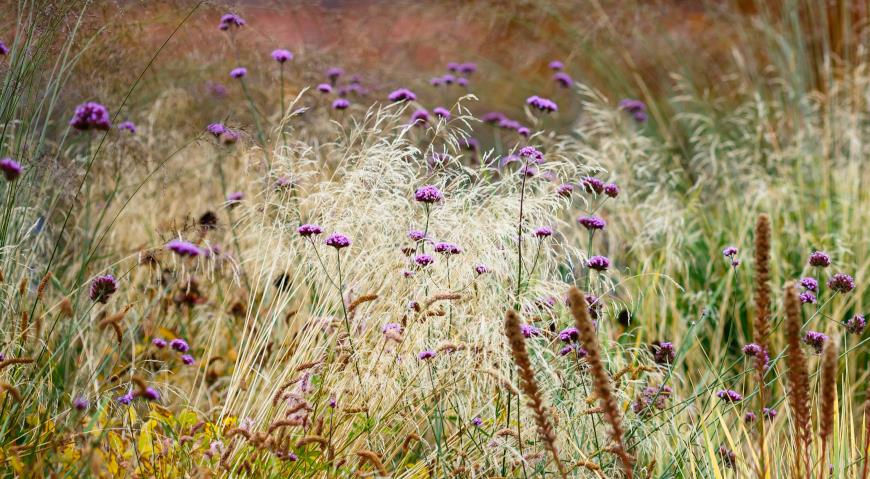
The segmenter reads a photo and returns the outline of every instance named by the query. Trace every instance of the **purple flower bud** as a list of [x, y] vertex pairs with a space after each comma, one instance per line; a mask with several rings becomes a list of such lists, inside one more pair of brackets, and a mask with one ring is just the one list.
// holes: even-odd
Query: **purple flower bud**
[[9, 51], [10, 51], [8, 47], [6, 46], [4, 42], [0, 41], [0, 56], [4, 56], [8, 55]]
[[332, 108], [336, 110], [343, 110], [347, 109], [350, 105], [349, 101], [343, 98], [339, 98], [335, 100], [334, 100], [332, 104]]
[[551, 100], [534, 95], [526, 99], [526, 104], [543, 112], [554, 112], [558, 110], [557, 104]]
[[860, 336], [863, 332], [866, 326], [866, 321], [864, 316], [860, 314], [856, 314], [846, 322], [846, 330], [850, 333]]
[[824, 268], [830, 265], [831, 261], [830, 257], [827, 253], [820, 251], [816, 251], [811, 254], [808, 261], [811, 266]]
[[522, 333], [525, 338], [529, 338], [533, 336], [540, 336], [541, 332], [540, 328], [530, 324], [521, 324], [520, 328]]
[[475, 272], [479, 275], [481, 275], [490, 272], [490, 270], [486, 265], [482, 264], [477, 264], [474, 268]]
[[819, 283], [815, 278], [811, 277], [805, 277], [800, 280], [800, 285], [804, 288], [809, 291], [818, 291]]
[[146, 387], [144, 391], [142, 392], [142, 396], [146, 399], [150, 401], [155, 401], [159, 400], [161, 396], [159, 392], [155, 389], [151, 387]]
[[566, 342], [566, 343], [576, 341], [579, 335], [578, 330], [574, 327], [568, 327], [559, 332], [558, 337], [561, 341]]
[[347, 247], [351, 245], [351, 240], [346, 236], [340, 233], [334, 233], [325, 240], [325, 244], [328, 246], [332, 246], [338, 250]]
[[603, 230], [606, 226], [606, 221], [600, 217], [594, 216], [583, 216], [578, 219], [578, 223], [582, 226], [589, 230]]
[[338, 67], [332, 67], [327, 70], [326, 75], [329, 80], [334, 84], [339, 77], [344, 74], [344, 70]]
[[86, 398], [79, 396], [73, 400], [73, 405], [76, 410], [81, 411], [87, 410], [89, 407], [89, 402]]
[[671, 364], [674, 360], [676, 355], [676, 351], [672, 342], [657, 342], [652, 343], [653, 360], [658, 364], [666, 365]]
[[762, 414], [765, 419], [769, 421], [771, 421], [776, 418], [778, 412], [775, 408], [764, 407], [762, 410]]
[[581, 180], [581, 184], [588, 193], [592, 193], [599, 194], [603, 193], [605, 185], [603, 181], [597, 178], [593, 177], [586, 177]]
[[802, 304], [815, 304], [817, 301], [817, 297], [811, 291], [806, 291], [799, 294], [799, 298]]
[[732, 257], [738, 253], [738, 249], [733, 246], [729, 246], [725, 248], [722, 251], [723, 256], [728, 257]]
[[321, 83], [316, 87], [319, 92], [326, 94], [331, 93], [333, 89], [331, 85], [327, 83]]
[[322, 229], [319, 225], [313, 224], [304, 224], [297, 228], [297, 232], [300, 236], [307, 237], [314, 235], [318, 235], [322, 233]]
[[614, 183], [608, 183], [604, 185], [604, 192], [607, 196], [611, 198], [615, 198], [619, 196], [620, 191], [619, 187]]
[[557, 187], [556, 191], [559, 196], [564, 197], [570, 197], [572, 193], [574, 188], [572, 184], [567, 183], [563, 183]]
[[129, 405], [132, 401], [134, 397], [132, 391], [130, 391], [125, 394], [121, 396], [116, 399], [117, 402], [123, 405]]
[[238, 67], [231, 70], [230, 75], [232, 78], [236, 79], [240, 79], [246, 76], [247, 74], [247, 69], [243, 67]]
[[180, 338], [172, 339], [169, 344], [170, 348], [176, 351], [183, 353], [187, 353], [190, 348], [188, 344], [185, 340]]
[[421, 360], [427, 360], [435, 357], [436, 356], [436, 352], [431, 350], [423, 350], [425, 351], [421, 351], [418, 355], [418, 359]]
[[592, 269], [599, 271], [605, 271], [610, 267], [610, 263], [609, 259], [603, 256], [591, 256], [587, 261], [587, 266]]
[[564, 72], [561, 71], [554, 74], [552, 78], [556, 82], [563, 88], [570, 88], [573, 83], [571, 76]]
[[183, 257], [196, 257], [202, 254], [202, 250], [197, 246], [189, 242], [181, 240], [173, 240], [166, 244], [167, 249], [172, 251], [176, 254]]
[[744, 422], [749, 423], [754, 423], [757, 419], [757, 418], [756, 414], [750, 411], [751, 412], [746, 412], [744, 416]]
[[388, 97], [389, 101], [394, 102], [412, 101], [416, 100], [416, 96], [411, 90], [404, 88], [400, 88], [390, 93]]
[[92, 281], [89, 288], [89, 296], [92, 301], [105, 304], [108, 300], [117, 290], [117, 282], [113, 275], [109, 274], [95, 277]]
[[430, 204], [443, 200], [443, 195], [437, 187], [433, 185], [426, 185], [419, 188], [415, 191], [415, 197], [416, 201]]
[[224, 133], [227, 129], [223, 124], [219, 123], [213, 123], [207, 126], [207, 131], [213, 135], [213, 136], [218, 137]]
[[460, 247], [454, 244], [445, 242], [439, 242], [434, 247], [435, 252], [443, 254], [448, 256], [453, 255], [459, 254], [463, 251]]
[[482, 419], [478, 416], [476, 416], [471, 420], [471, 424], [475, 426], [476, 427], [480, 427], [483, 423]]
[[733, 390], [719, 390], [716, 394], [719, 398], [725, 402], [731, 403], [735, 403], [740, 401], [743, 399], [742, 395], [737, 392]]
[[552, 228], [545, 226], [543, 226], [538, 228], [533, 232], [534, 236], [535, 236], [542, 239], [545, 238], [552, 236], [553, 232]]
[[813, 331], [808, 331], [803, 339], [804, 343], [810, 346], [815, 350], [816, 354], [821, 354], [823, 350], [825, 342], [829, 339], [825, 334], [819, 332]]
[[227, 13], [222, 16], [219, 25], [219, 29], [223, 31], [227, 31], [233, 26], [238, 28], [246, 24], [245, 20], [239, 16], [231, 13]]
[[185, 354], [181, 356], [181, 358], [182, 362], [186, 365], [192, 365], [196, 362], [195, 361], [194, 357], [188, 354]]
[[19, 177], [22, 171], [22, 167], [18, 162], [7, 157], [7, 158], [0, 159], [0, 169], [5, 177], [7, 181], [13, 181]]
[[560, 71], [564, 69], [564, 65], [563, 62], [556, 60], [552, 60], [548, 65], [550, 69], [556, 71]]
[[434, 259], [431, 255], [425, 254], [421, 254], [414, 257], [414, 261], [417, 265], [421, 267], [425, 267], [430, 265], [434, 263]]
[[161, 349], [165, 348], [167, 346], [167, 342], [165, 339], [157, 337], [152, 340], [152, 343], [156, 348]]
[[271, 55], [273, 59], [277, 62], [281, 64], [293, 59], [293, 54], [289, 50], [283, 49], [277, 49], [272, 51]]
[[86, 102], [76, 107], [73, 118], [69, 123], [75, 129], [84, 131], [89, 129], [104, 130], [108, 130], [111, 125], [110, 115], [106, 107], [96, 102]]
[[411, 116], [411, 123], [417, 126], [424, 126], [428, 122], [429, 118], [429, 112], [426, 110], [421, 108], [413, 112]]
[[450, 111], [443, 107], [437, 107], [433, 109], [433, 114], [439, 118], [448, 119], [448, 121], [451, 117], [451, 115]]
[[530, 146], [522, 147], [518, 152], [520, 157], [527, 159], [531, 163], [539, 163], [543, 162], [544, 158], [544, 154], [534, 147]]
[[851, 291], [856, 287], [853, 279], [850, 275], [843, 273], [836, 273], [828, 280], [827, 285], [830, 289], [838, 293], [847, 293]]

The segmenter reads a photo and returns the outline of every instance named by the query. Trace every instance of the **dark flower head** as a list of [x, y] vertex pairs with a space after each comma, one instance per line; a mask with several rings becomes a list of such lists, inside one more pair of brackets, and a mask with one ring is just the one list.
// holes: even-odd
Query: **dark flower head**
[[73, 400], [73, 405], [76, 410], [81, 411], [87, 410], [89, 407], [89, 402], [86, 398], [79, 396]]
[[480, 427], [483, 423], [482, 419], [478, 416], [476, 416], [471, 420], [471, 424], [475, 426], [476, 427]]
[[800, 292], [799, 297], [801, 303], [806, 304], [814, 304], [818, 301], [816, 295], [809, 291], [805, 291], [801, 293]]
[[749, 423], [754, 423], [757, 419], [757, 418], [756, 414], [750, 411], [745, 413], [744, 418], [744, 422]]
[[435, 357], [436, 356], [436, 352], [432, 350], [423, 350], [425, 351], [421, 351], [418, 355], [418, 359], [421, 360], [428, 360]]
[[552, 228], [545, 226], [544, 226], [536, 228], [533, 233], [535, 237], [542, 238], [546, 238], [552, 236], [553, 232]]
[[185, 340], [180, 338], [172, 339], [169, 344], [170, 348], [176, 351], [183, 353], [187, 353], [190, 349], [189, 345]]
[[232, 27], [236, 27], [238, 28], [244, 26], [246, 23], [244, 19], [237, 15], [232, 13], [227, 13], [222, 16], [219, 25], [219, 29], [223, 31], [229, 30]]
[[434, 247], [435, 252], [443, 254], [448, 256], [462, 253], [462, 249], [458, 246], [454, 244], [445, 242], [439, 242]]
[[570, 197], [572, 193], [574, 188], [572, 184], [568, 183], [563, 183], [558, 186], [556, 191], [559, 196], [566, 197]]
[[239, 133], [235, 131], [230, 129], [226, 129], [220, 137], [222, 144], [226, 145], [230, 145], [234, 144], [238, 141], [240, 137]]
[[183, 257], [196, 257], [202, 254], [202, 250], [194, 244], [183, 240], [173, 240], [166, 244], [166, 248]]
[[222, 123], [213, 123], [208, 125], [207, 130], [211, 134], [216, 137], [220, 137], [227, 129]]
[[117, 290], [117, 281], [112, 274], [96, 276], [92, 281], [89, 288], [89, 296], [92, 301], [105, 304], [108, 300]]
[[351, 240], [346, 236], [340, 233], [334, 233], [326, 239], [324, 245], [331, 246], [339, 250], [343, 248], [347, 247], [351, 245]]
[[418, 126], [424, 126], [428, 122], [429, 118], [429, 112], [426, 110], [421, 108], [413, 112], [411, 116], [411, 123]]
[[192, 365], [196, 362], [195, 361], [194, 357], [188, 354], [185, 354], [180, 357], [184, 365]]
[[641, 123], [645, 122], [647, 119], [646, 106], [644, 102], [634, 99], [622, 99], [619, 104], [619, 108], [627, 112], [632, 115], [636, 122]]
[[769, 356], [767, 352], [763, 347], [758, 344], [754, 343], [750, 343], [745, 345], [743, 349], [744, 354], [755, 359], [757, 366], [761, 368], [762, 370], [766, 370], [769, 362]]
[[603, 256], [591, 256], [587, 261], [587, 266], [592, 269], [599, 271], [605, 271], [610, 267], [610, 263], [609, 259]]
[[232, 78], [236, 79], [240, 79], [246, 76], [247, 74], [247, 69], [243, 67], [238, 67], [231, 70], [230, 75]]
[[861, 335], [866, 327], [866, 321], [864, 316], [860, 314], [856, 314], [846, 322], [846, 330], [850, 333], [857, 335]]
[[468, 84], [468, 79], [463, 77], [459, 77], [461, 78], [457, 78], [456, 82], [458, 86], [466, 87]]
[[137, 128], [135, 124], [131, 121], [128, 120], [118, 124], [117, 128], [120, 130], [125, 130], [132, 134], [134, 134], [137, 132]]
[[543, 153], [538, 150], [534, 147], [530, 146], [526, 146], [519, 150], [519, 157], [527, 159], [531, 163], [539, 163], [543, 162], [544, 158]]
[[481, 121], [485, 123], [496, 124], [500, 122], [506, 118], [503, 113], [497, 112], [489, 112], [484, 114], [480, 117]]
[[519, 174], [520, 174], [528, 178], [533, 177], [538, 174], [538, 169], [535, 167], [531, 165], [524, 165], [518, 170]]
[[3, 174], [7, 181], [13, 181], [19, 177], [22, 171], [22, 167], [18, 162], [7, 157], [7, 158], [0, 159], [0, 170]]
[[825, 334], [819, 332], [813, 331], [808, 331], [803, 339], [804, 343], [810, 346], [815, 350], [816, 354], [821, 354], [823, 350], [825, 342], [829, 339]]
[[108, 130], [111, 125], [110, 115], [106, 107], [96, 102], [86, 102], [76, 107], [74, 115], [69, 124], [75, 129], [84, 131], [89, 129], [104, 130]]
[[293, 59], [293, 54], [289, 50], [283, 49], [277, 49], [272, 51], [271, 55], [273, 59], [277, 62], [282, 64]]
[[433, 86], [437, 87], [443, 84], [443, 79], [440, 77], [434, 77], [430, 79], [430, 84]]
[[729, 246], [725, 248], [722, 251], [723, 256], [727, 257], [731, 257], [735, 256], [738, 252], [737, 248], [733, 246]]
[[765, 419], [770, 421], [771, 420], [775, 419], [778, 413], [776, 409], [768, 407], [764, 407], [762, 410], [762, 414]]
[[415, 190], [415, 201], [421, 202], [429, 204], [437, 202], [443, 200], [443, 195], [437, 187], [433, 185], [425, 185]]
[[556, 71], [560, 71], [564, 69], [564, 65], [563, 62], [556, 60], [552, 60], [548, 65], [550, 69]]
[[431, 255], [425, 254], [421, 254], [414, 257], [414, 261], [417, 265], [421, 267], [425, 267], [434, 263], [434, 259]]
[[160, 392], [155, 389], [151, 387], [146, 387], [144, 391], [142, 392], [142, 396], [147, 400], [152, 401], [156, 401], [160, 399]]
[[853, 279], [850, 275], [843, 273], [835, 273], [827, 282], [827, 287], [838, 293], [847, 293], [851, 291], [856, 287]]
[[570, 75], [564, 72], [560, 71], [553, 75], [553, 80], [558, 83], [561, 87], [565, 88], [569, 88], [573, 84], [573, 80]]
[[317, 90], [325, 94], [331, 93], [333, 89], [331, 85], [327, 83], [322, 83], [318, 85], [317, 86]]
[[656, 363], [665, 365], [670, 364], [674, 361], [676, 355], [676, 351], [672, 342], [661, 342], [655, 341], [652, 345], [653, 358]]
[[541, 332], [540, 328], [530, 324], [521, 324], [520, 328], [522, 333], [524, 337], [529, 338], [533, 336], [540, 336]]
[[134, 397], [132, 391], [130, 391], [125, 394], [117, 398], [116, 401], [120, 404], [124, 405], [128, 405], [133, 401]]
[[736, 454], [731, 450], [723, 444], [721, 444], [718, 450], [718, 454], [723, 463], [725, 467], [732, 469], [736, 467]]
[[297, 233], [302, 236], [306, 237], [314, 235], [318, 235], [322, 233], [322, 229], [319, 225], [313, 224], [304, 224], [297, 228]]
[[483, 264], [479, 264], [474, 267], [475, 272], [479, 275], [481, 275], [490, 272], [490, 268]]
[[801, 286], [808, 291], [818, 291], [819, 283], [815, 278], [811, 277], [805, 277], [800, 280]]
[[477, 67], [476, 63], [470, 62], [462, 63], [458, 68], [459, 73], [461, 73], [465, 75], [469, 75], [477, 71]]
[[619, 196], [620, 191], [619, 187], [614, 183], [608, 183], [604, 185], [604, 192], [607, 196], [611, 198], [615, 198]]
[[437, 107], [433, 109], [433, 114], [439, 118], [448, 119], [450, 119], [451, 115], [450, 111], [443, 107]]
[[530, 129], [527, 127], [521, 127], [516, 130], [518, 134], [526, 138], [530, 137]]
[[563, 346], [559, 351], [559, 356], [565, 356], [573, 352], [576, 357], [581, 358], [586, 357], [589, 352], [575, 343], [574, 343]]
[[341, 75], [342, 77], [344, 70], [338, 67], [331, 67], [326, 71], [326, 75], [329, 80], [334, 84]]
[[743, 398], [742, 395], [735, 391], [730, 389], [728, 390], [721, 390], [716, 393], [717, 397], [718, 397], [725, 402], [732, 403], [740, 402]]
[[574, 327], [568, 327], [559, 332], [558, 336], [560, 340], [566, 343], [576, 341], [579, 336], [578, 330]]
[[551, 100], [534, 95], [526, 99], [526, 104], [543, 112], [554, 112], [558, 110], [557, 104]]
[[350, 106], [350, 102], [347, 100], [343, 98], [337, 98], [332, 104], [332, 108], [336, 110], [342, 110], [346, 109]]
[[814, 251], [809, 257], [808, 263], [812, 266], [817, 267], [821, 267], [823, 268], [828, 266], [831, 264], [831, 260], [830, 256], [826, 253], [821, 251]]
[[597, 178], [593, 177], [586, 177], [581, 180], [581, 184], [588, 193], [600, 194], [604, 192], [605, 183], [601, 180]]
[[152, 340], [152, 343], [156, 348], [161, 349], [165, 348], [167, 346], [167, 342], [165, 339], [157, 337]]
[[418, 230], [410, 230], [408, 233], [408, 238], [415, 242], [423, 240], [426, 236], [424, 231]]
[[0, 55], [4, 56], [8, 55], [9, 51], [10, 51], [8, 47], [6, 46], [4, 42], [0, 41]]
[[598, 216], [583, 216], [578, 219], [578, 223], [582, 226], [589, 230], [603, 230], [606, 226], [606, 221]]
[[394, 102], [412, 101], [416, 100], [416, 96], [411, 90], [404, 88], [400, 88], [390, 93], [388, 97], [389, 101]]

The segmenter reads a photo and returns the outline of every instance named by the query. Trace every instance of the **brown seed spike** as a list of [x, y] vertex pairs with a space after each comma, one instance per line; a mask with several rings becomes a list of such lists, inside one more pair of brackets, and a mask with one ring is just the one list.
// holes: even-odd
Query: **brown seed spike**
[[803, 468], [803, 458], [808, 461], [807, 450], [810, 440], [809, 387], [809, 378], [806, 358], [801, 347], [801, 332], [802, 322], [800, 310], [800, 301], [794, 283], [788, 283], [785, 289], [784, 307], [786, 315], [785, 324], [785, 331], [787, 346], [786, 362], [788, 367], [787, 374], [789, 389], [788, 396], [789, 406], [791, 410], [797, 444], [797, 452], [795, 456], [794, 477], [804, 477], [800, 472]]
[[579, 338], [587, 352], [586, 360], [589, 365], [593, 380], [594, 390], [600, 401], [600, 405], [607, 421], [611, 427], [611, 438], [615, 444], [614, 451], [621, 461], [625, 475], [630, 479], [633, 477], [633, 460], [624, 447], [622, 419], [620, 410], [614, 397], [610, 380], [604, 368], [594, 324], [589, 316], [588, 307], [584, 296], [575, 286], [568, 291], [568, 300], [571, 312], [575, 320], [575, 326], [579, 334]]
[[821, 409], [819, 419], [819, 433], [822, 443], [820, 476], [824, 476], [826, 457], [827, 453], [826, 448], [829, 438], [833, 432], [835, 415], [834, 405], [836, 400], [837, 386], [836, 382], [838, 370], [838, 350], [837, 339], [831, 336], [825, 343], [821, 366], [820, 403]]
[[567, 479], [567, 472], [559, 457], [556, 445], [556, 436], [548, 417], [546, 408], [532, 369], [521, 328], [519, 315], [513, 310], [509, 309], [506, 314], [505, 325], [505, 330], [514, 360], [519, 370], [521, 388], [528, 398], [528, 405], [532, 411], [538, 428], [538, 432], [551, 455], [561, 476]]
[[765, 214], [761, 214], [757, 220], [755, 228], [755, 291], [754, 295], [755, 307], [754, 330], [754, 341], [767, 351], [767, 343], [770, 332], [769, 318], [770, 314], [770, 265], [771, 231], [770, 218]]

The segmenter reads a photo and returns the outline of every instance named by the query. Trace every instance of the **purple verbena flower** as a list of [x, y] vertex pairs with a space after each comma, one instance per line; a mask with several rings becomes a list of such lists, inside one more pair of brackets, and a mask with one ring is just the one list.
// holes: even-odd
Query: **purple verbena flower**
[[763, 407], [762, 411], [762, 415], [765, 419], [770, 421], [776, 418], [778, 412], [776, 409], [768, 407]]
[[319, 92], [326, 94], [330, 93], [334, 90], [333, 89], [331, 85], [327, 83], [321, 83], [316, 87]]
[[418, 230], [410, 230], [408, 233], [408, 238], [415, 242], [423, 240], [426, 236], [424, 231]]
[[227, 129], [223, 124], [219, 123], [213, 123], [209, 124], [206, 130], [214, 136], [218, 137], [224, 133]]
[[666, 365], [671, 364], [674, 360], [676, 355], [676, 351], [672, 342], [657, 342], [652, 343], [653, 360], [658, 364]]
[[196, 257], [202, 255], [202, 250], [193, 243], [176, 239], [166, 244], [166, 248], [183, 257]]
[[804, 343], [810, 346], [815, 350], [816, 354], [821, 354], [823, 350], [825, 342], [828, 340], [828, 336], [822, 333], [809, 330], [806, 334], [803, 339]]
[[277, 49], [271, 52], [271, 57], [278, 63], [282, 64], [293, 59], [293, 54], [289, 50], [283, 49]]
[[247, 22], [238, 15], [231, 13], [227, 13], [222, 16], [220, 20], [219, 27], [220, 30], [225, 31], [229, 30], [232, 27], [236, 27], [238, 28], [244, 26]]
[[247, 69], [243, 67], [238, 67], [231, 70], [230, 75], [232, 78], [236, 79], [240, 79], [246, 76], [247, 74]]
[[718, 397], [725, 402], [732, 403], [740, 402], [743, 398], [741, 394], [733, 390], [727, 389], [729, 390], [721, 390], [716, 393], [717, 397]]
[[573, 84], [573, 80], [570, 75], [564, 72], [560, 71], [553, 75], [553, 80], [558, 83], [561, 87], [565, 88], [569, 88]]
[[424, 126], [428, 121], [430, 116], [428, 111], [421, 108], [413, 112], [411, 116], [411, 123], [418, 126]]
[[467, 78], [461, 77], [459, 78], [457, 78], [456, 82], [458, 86], [465, 87], [468, 85], [469, 81]]
[[634, 99], [622, 99], [619, 104], [620, 109], [629, 113], [639, 123], [644, 123], [647, 119], [646, 106], [644, 102]]
[[581, 180], [581, 184], [588, 193], [600, 194], [604, 191], [605, 183], [601, 180], [597, 178], [593, 177], [586, 177]]
[[89, 402], [86, 398], [79, 396], [73, 400], [73, 405], [76, 410], [81, 411], [87, 410], [89, 407]]
[[815, 294], [809, 291], [805, 291], [799, 294], [799, 299], [802, 304], [814, 304], [817, 302], [817, 298]]
[[182, 362], [186, 365], [192, 365], [196, 362], [193, 356], [188, 354], [185, 354], [181, 356], [181, 358]]
[[543, 162], [544, 158], [544, 154], [534, 147], [530, 146], [526, 146], [519, 150], [519, 157], [527, 159], [531, 163], [539, 163]]
[[188, 343], [184, 339], [178, 338], [174, 338], [176, 339], [171, 340], [169, 344], [170, 348], [176, 351], [183, 353], [187, 353], [190, 348]]
[[443, 107], [437, 107], [433, 109], [433, 114], [439, 118], [448, 119], [450, 119], [451, 115], [450, 111]]
[[336, 110], [343, 110], [347, 109], [350, 105], [350, 103], [347, 99], [343, 98], [339, 98], [335, 100], [334, 100], [332, 104], [332, 108]]
[[860, 314], [856, 314], [851, 318], [847, 321], [845, 325], [848, 332], [856, 335], [861, 335], [866, 327], [866, 321], [864, 315]]
[[476, 427], [480, 427], [483, 423], [482, 419], [478, 416], [476, 416], [471, 420], [471, 424]]
[[433, 185], [425, 185], [415, 190], [415, 201], [421, 202], [429, 204], [437, 202], [443, 200], [443, 195], [437, 187]]
[[558, 110], [557, 104], [551, 100], [534, 95], [526, 99], [526, 104], [543, 112], [554, 112]]
[[476, 63], [471, 62], [467, 62], [459, 65], [458, 69], [459, 73], [461, 73], [465, 75], [469, 75], [477, 71], [477, 67]]
[[589, 230], [603, 230], [606, 226], [606, 221], [598, 216], [583, 216], [578, 219], [578, 223], [582, 226]]
[[329, 80], [334, 84], [340, 76], [344, 74], [344, 70], [338, 67], [331, 67], [326, 71], [326, 75]]
[[416, 100], [416, 95], [410, 90], [406, 88], [400, 88], [390, 93], [388, 97], [389, 101], [394, 102], [412, 101]]
[[435, 252], [450, 256], [462, 253], [463, 249], [454, 244], [445, 242], [438, 242], [434, 247]]
[[398, 333], [402, 333], [402, 327], [399, 323], [390, 322], [383, 325], [382, 329], [382, 333], [386, 334], [386, 333], [390, 331], [394, 331]]
[[152, 343], [156, 348], [161, 349], [165, 348], [167, 346], [167, 342], [164, 338], [157, 337], [152, 340]]
[[541, 336], [541, 329], [533, 325], [523, 323], [525, 324], [521, 324], [521, 332], [525, 338], [529, 338], [533, 336]]
[[732, 469], [736, 467], [736, 453], [729, 449], [725, 444], [721, 444], [718, 450], [718, 454], [723, 463], [725, 467]]
[[727, 257], [731, 257], [735, 256], [738, 252], [737, 248], [733, 246], [729, 246], [725, 248], [722, 251], [723, 256]]
[[96, 102], [86, 102], [76, 107], [73, 117], [69, 123], [73, 128], [84, 131], [89, 129], [104, 130], [108, 130], [111, 125], [111, 121], [109, 113], [106, 107]]
[[822, 251], [814, 251], [809, 257], [808, 263], [812, 266], [817, 267], [821, 267], [823, 268], [828, 266], [831, 264], [831, 260], [830, 256], [826, 253]]
[[456, 77], [450, 74], [446, 74], [441, 77], [443, 83], [447, 85], [450, 85], [456, 82]]
[[436, 352], [432, 350], [423, 350], [425, 351], [421, 351], [418, 355], [418, 359], [421, 360], [427, 360], [435, 357], [436, 356]]
[[754, 423], [757, 419], [757, 415], [753, 412], [749, 411], [744, 414], [744, 422], [749, 423]]
[[800, 285], [804, 288], [809, 291], [814, 291], [814, 292], [818, 291], [819, 285], [818, 281], [812, 277], [805, 277], [800, 280]]
[[552, 228], [545, 226], [541, 226], [534, 230], [533, 234], [537, 237], [542, 239], [545, 238], [552, 236], [553, 232]]
[[127, 393], [121, 396], [116, 399], [117, 402], [123, 405], [128, 405], [132, 402], [134, 397], [132, 391], [128, 391]]
[[137, 132], [137, 128], [135, 124], [131, 121], [127, 120], [120, 123], [117, 127], [120, 130], [125, 130], [129, 132], [130, 134], [134, 134]]
[[850, 275], [843, 273], [835, 273], [827, 282], [827, 287], [838, 293], [847, 293], [851, 291], [856, 287], [853, 279]]
[[414, 257], [414, 261], [417, 265], [421, 267], [425, 267], [430, 265], [434, 263], [434, 259], [431, 255], [425, 254], [421, 254]]
[[4, 56], [8, 55], [8, 54], [10, 50], [6, 45], [4, 42], [0, 41], [0, 55]]
[[563, 183], [558, 186], [556, 191], [559, 196], [566, 197], [570, 197], [572, 193], [574, 188], [572, 184], [568, 183]]
[[743, 349], [744, 354], [755, 359], [757, 364], [762, 370], [766, 370], [769, 362], [769, 356], [767, 352], [763, 347], [758, 344], [754, 343], [750, 343], [745, 345]]
[[443, 79], [440, 77], [434, 77], [430, 79], [430, 85], [437, 87], [443, 84]]
[[474, 266], [474, 271], [479, 275], [481, 275], [490, 272], [490, 268], [483, 264], [478, 264]]
[[559, 332], [558, 337], [561, 341], [566, 342], [566, 343], [575, 341], [579, 336], [578, 330], [574, 327], [568, 327]]
[[297, 228], [297, 233], [301, 236], [305, 237], [309, 237], [313, 235], [318, 235], [322, 233], [322, 229], [319, 225], [315, 224], [303, 224]]
[[556, 71], [560, 71], [564, 69], [564, 63], [558, 60], [552, 60], [548, 65], [548, 67], [552, 70]]
[[617, 198], [620, 192], [619, 186], [614, 183], [608, 183], [604, 185], [603, 191], [606, 195], [611, 198]]
[[16, 161], [12, 159], [7, 157], [7, 158], [0, 159], [0, 170], [3, 174], [7, 181], [13, 181], [19, 177], [22, 172], [22, 168], [20, 164]]
[[89, 288], [89, 296], [92, 301], [105, 304], [108, 300], [117, 290], [117, 281], [112, 274], [96, 276], [92, 281]]
[[594, 269], [598, 271], [605, 271], [610, 267], [610, 263], [609, 259], [603, 256], [593, 256], [588, 259], [586, 263], [589, 268]]
[[459, 63], [455, 62], [448, 62], [447, 65], [447, 70], [455, 73], [459, 71], [460, 65]]
[[480, 118], [481, 122], [493, 124], [498, 123], [505, 118], [504, 114], [500, 112], [490, 112], [483, 114]]
[[324, 243], [325, 245], [334, 247], [338, 250], [347, 247], [351, 245], [351, 240], [346, 236], [340, 233], [334, 233], [327, 238]]
[[142, 392], [142, 396], [147, 400], [151, 401], [155, 401], [159, 400], [161, 396], [159, 392], [155, 389], [151, 387], [146, 387], [144, 391]]

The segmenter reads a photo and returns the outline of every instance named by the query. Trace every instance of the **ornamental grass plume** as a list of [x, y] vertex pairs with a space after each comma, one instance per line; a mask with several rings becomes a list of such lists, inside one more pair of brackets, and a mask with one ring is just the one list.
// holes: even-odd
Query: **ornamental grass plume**
[[785, 331], [787, 347], [786, 364], [787, 364], [788, 400], [795, 430], [796, 448], [795, 462], [793, 468], [793, 477], [804, 477], [800, 473], [803, 469], [805, 464], [809, 465], [808, 449], [811, 438], [809, 407], [809, 379], [806, 358], [801, 347], [801, 331], [802, 322], [800, 310], [800, 301], [794, 283], [788, 283], [785, 288], [784, 307], [786, 315], [785, 324]]
[[633, 478], [633, 459], [626, 451], [623, 440], [623, 429], [621, 412], [614, 396], [608, 375], [604, 368], [596, 333], [595, 325], [589, 315], [587, 303], [584, 296], [575, 286], [568, 291], [568, 303], [578, 331], [580, 341], [586, 352], [586, 360], [593, 378], [593, 385], [595, 393], [598, 398], [605, 417], [611, 428], [611, 438], [614, 444], [614, 451], [621, 461], [624, 473], [629, 479]]
[[755, 228], [755, 290], [754, 294], [755, 312], [753, 337], [754, 342], [767, 350], [767, 339], [770, 333], [769, 319], [770, 315], [770, 287], [769, 283], [770, 277], [770, 240], [771, 230], [769, 217], [765, 214], [760, 214], [757, 220]]
[[838, 349], [836, 337], [826, 342], [821, 363], [821, 373], [820, 396], [819, 401], [821, 408], [819, 412], [819, 433], [822, 444], [819, 477], [825, 476], [825, 470], [828, 441], [833, 432], [835, 415], [834, 405], [836, 400], [837, 386], [836, 382], [838, 370]]
[[559, 458], [558, 450], [556, 446], [556, 436], [548, 416], [539, 387], [536, 381], [526, 347], [520, 319], [518, 313], [510, 308], [505, 315], [505, 330], [514, 360], [519, 370], [520, 381], [522, 390], [528, 397], [528, 404], [534, 415], [538, 433], [552, 456], [558, 470], [563, 479], [567, 479], [567, 473], [564, 466]]

